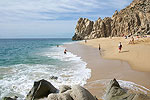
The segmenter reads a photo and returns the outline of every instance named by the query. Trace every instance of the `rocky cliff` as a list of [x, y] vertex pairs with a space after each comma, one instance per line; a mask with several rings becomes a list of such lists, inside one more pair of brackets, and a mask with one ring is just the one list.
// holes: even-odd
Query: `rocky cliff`
[[118, 12], [119, 11], [115, 11], [114, 15], [111, 17], [107, 17], [103, 19], [99, 18], [95, 22], [88, 20], [90, 19], [84, 18], [80, 18], [77, 23], [75, 30], [75, 34], [72, 39], [75, 40], [91, 39], [103, 37], [116, 36], [128, 35], [139, 34], [150, 34], [150, 0], [133, 0], [133, 1], [130, 5], [123, 9]]

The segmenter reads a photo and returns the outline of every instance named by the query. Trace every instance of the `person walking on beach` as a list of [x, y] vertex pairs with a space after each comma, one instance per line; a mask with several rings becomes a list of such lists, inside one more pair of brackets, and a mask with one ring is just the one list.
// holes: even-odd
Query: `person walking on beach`
[[119, 50], [119, 54], [121, 52], [122, 46], [121, 41], [118, 46]]
[[101, 50], [100, 43], [99, 45], [99, 52]]
[[68, 53], [67, 52], [66, 48], [64, 51], [64, 54]]

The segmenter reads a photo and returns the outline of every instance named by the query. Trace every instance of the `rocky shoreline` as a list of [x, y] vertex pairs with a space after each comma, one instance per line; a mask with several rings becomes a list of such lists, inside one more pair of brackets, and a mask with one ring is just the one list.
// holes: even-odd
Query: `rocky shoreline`
[[[36, 82], [34, 82], [34, 84], [32, 88], [27, 95], [25, 100], [99, 100], [99, 99], [92, 95], [88, 90], [81, 86], [77, 85], [72, 86], [62, 85], [59, 89], [59, 90], [54, 87], [51, 83], [43, 79]], [[106, 92], [104, 98], [104, 100], [150, 100], [150, 97], [145, 95], [145, 94], [136, 93], [132, 93], [130, 90], [120, 87], [120, 86], [116, 79], [112, 79], [107, 87]], [[4, 97], [3, 100], [17, 100], [17, 96], [13, 97], [15, 98], [9, 97]]]
[[150, 34], [150, 0], [133, 0], [133, 2], [128, 6], [120, 11], [117, 11], [117, 9], [112, 17], [107, 17], [103, 19], [99, 18], [94, 22], [86, 18], [79, 18], [79, 19], [76, 26], [75, 30], [75, 34], [72, 38], [72, 40], [76, 40], [93, 39], [103, 37], [117, 37], [126, 35], [130, 36], [131, 35], [141, 35]]

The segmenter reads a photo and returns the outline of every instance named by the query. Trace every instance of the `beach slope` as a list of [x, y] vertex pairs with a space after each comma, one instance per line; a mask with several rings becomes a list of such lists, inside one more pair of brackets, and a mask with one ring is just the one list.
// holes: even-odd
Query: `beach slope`
[[[121, 60], [126, 61], [131, 65], [132, 69], [139, 71], [141, 71], [150, 72], [150, 51], [149, 53], [150, 47], [150, 38], [146, 37], [148, 38], [141, 38], [137, 39], [135, 38], [134, 44], [129, 44], [129, 42], [131, 39], [132, 38], [125, 39], [122, 37], [112, 37], [114, 38], [109, 39], [111, 38], [103, 38], [90, 40], [89, 39], [87, 43], [81, 42], [81, 44], [89, 45], [90, 46], [97, 48], [99, 47], [99, 43], [100, 44], [102, 51], [101, 49], [102, 55], [102, 57], [108, 59], [117, 59]], [[121, 53], [118, 52], [118, 46], [119, 42], [121, 42], [123, 46]]]

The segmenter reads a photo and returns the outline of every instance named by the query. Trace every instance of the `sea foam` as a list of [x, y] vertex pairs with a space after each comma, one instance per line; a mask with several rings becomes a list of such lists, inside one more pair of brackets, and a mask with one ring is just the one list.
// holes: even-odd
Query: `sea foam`
[[[130, 89], [129, 90], [134, 92], [137, 93], [141, 93], [145, 94], [150, 95], [150, 89], [147, 88], [143, 86], [130, 81], [121, 80], [117, 80], [121, 87], [126, 89]], [[107, 87], [112, 79], [101, 79], [103, 80], [98, 80], [90, 82], [87, 84], [88, 88], [101, 88], [99, 89], [104, 90], [102, 91], [104, 94]], [[97, 86], [101, 86], [102, 87], [97, 87]]]
[[[57, 89], [60, 85], [76, 85], [78, 84], [84, 86], [82, 85], [86, 84], [87, 79], [89, 79], [91, 75], [91, 70], [87, 68], [86, 67], [87, 63], [83, 61], [82, 60], [81, 58], [69, 52], [67, 52], [66, 56], [63, 52], [65, 48], [63, 47], [52, 47], [43, 52], [42, 52], [36, 55], [38, 55], [48, 57], [57, 61], [56, 64], [20, 64], [14, 65], [7, 67], [1, 67], [1, 69], [10, 70], [3, 73], [2, 79], [0, 79], [0, 98], [5, 97], [3, 96], [15, 95], [19, 96], [21, 99], [25, 98], [25, 97], [31, 88], [32, 88], [34, 81], [37, 81], [41, 79], [45, 79], [52, 83]], [[51, 79], [51, 76], [55, 76], [59, 78], [57, 80]]]

